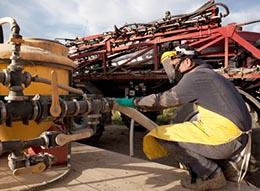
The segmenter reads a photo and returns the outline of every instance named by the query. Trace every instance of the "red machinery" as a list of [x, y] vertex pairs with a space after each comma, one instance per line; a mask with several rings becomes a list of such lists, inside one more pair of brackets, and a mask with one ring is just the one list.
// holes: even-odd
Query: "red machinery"
[[175, 46], [186, 43], [195, 48], [200, 52], [204, 60], [213, 66], [216, 70], [232, 80], [240, 89], [241, 93], [245, 98], [254, 117], [254, 122], [258, 121], [258, 116], [260, 105], [260, 67], [259, 63], [260, 55], [260, 33], [243, 31], [242, 26], [260, 21], [255, 21], [248, 23], [239, 24], [233, 23], [226, 26], [221, 26], [221, 19], [229, 14], [228, 8], [224, 4], [209, 1], [193, 13], [173, 16], [168, 11], [162, 19], [148, 23], [141, 23], [127, 24], [120, 28], [114, 26], [115, 30], [101, 34], [87, 36], [73, 40], [67, 40], [66, 44], [70, 49], [70, 56], [78, 66], [74, 73], [74, 80], [76, 84], [81, 84], [86, 82], [90, 82], [106, 96], [116, 97], [133, 96], [141, 96], [150, 93], [155, 93], [164, 90], [170, 86], [165, 73], [160, 62], [160, 56], [164, 51], [173, 49]]

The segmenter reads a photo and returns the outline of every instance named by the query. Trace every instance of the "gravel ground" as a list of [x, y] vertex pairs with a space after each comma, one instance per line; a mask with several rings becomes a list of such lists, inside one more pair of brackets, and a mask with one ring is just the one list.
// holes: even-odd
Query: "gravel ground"
[[[104, 132], [98, 144], [94, 146], [101, 148], [112, 151], [127, 155], [129, 155], [129, 129], [124, 126], [113, 125], [105, 127]], [[134, 136], [134, 156], [132, 157], [140, 158], [146, 160], [148, 160], [144, 154], [142, 150], [142, 142], [143, 136], [148, 132], [135, 131]], [[253, 184], [260, 188], [260, 174], [259, 169], [255, 174], [251, 175], [248, 177]], [[174, 166], [176, 167], [177, 165], [176, 161], [172, 160], [169, 158], [164, 158], [162, 159], [157, 160], [154, 162], [158, 162], [162, 164]]]

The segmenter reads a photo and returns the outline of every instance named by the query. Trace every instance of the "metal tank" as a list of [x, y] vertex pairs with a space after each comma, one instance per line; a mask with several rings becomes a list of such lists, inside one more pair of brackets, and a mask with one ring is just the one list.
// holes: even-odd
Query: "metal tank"
[[[23, 71], [28, 72], [33, 76], [37, 76], [43, 78], [51, 80], [51, 71], [56, 70], [58, 78], [56, 82], [67, 85], [70, 85], [70, 78], [72, 70], [75, 66], [71, 60], [67, 58], [67, 48], [61, 44], [55, 41], [41, 39], [29, 38], [23, 38], [23, 42], [21, 46], [20, 53], [20, 58], [19, 62], [25, 67]], [[49, 129], [53, 124], [52, 119], [46, 119], [38, 124], [34, 121], [29, 121], [29, 125], [24, 124], [21, 122], [13, 122], [11, 127], [4, 125], [5, 124], [0, 125], [0, 140], [4, 141], [7, 140], [27, 140], [39, 136], [43, 132]], [[40, 83], [33, 82], [23, 91], [25, 96], [33, 96], [38, 94], [43, 95], [51, 95], [52, 89], [51, 85]], [[13, 47], [14, 46], [10, 44], [5, 43], [0, 45], [0, 69], [5, 69], [10, 62], [10, 58]], [[8, 94], [9, 90], [5, 85], [0, 84], [0, 94], [2, 100]], [[63, 90], [59, 88], [58, 93], [60, 96], [68, 95], [68, 91]]]

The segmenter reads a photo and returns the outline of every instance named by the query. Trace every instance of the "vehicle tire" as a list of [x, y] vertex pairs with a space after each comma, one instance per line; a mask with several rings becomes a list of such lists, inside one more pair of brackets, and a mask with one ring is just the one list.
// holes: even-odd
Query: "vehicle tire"
[[[111, 112], [107, 112], [109, 113], [103, 113], [100, 119], [100, 123], [96, 126], [96, 131], [94, 135], [88, 138], [80, 140], [79, 142], [84, 144], [88, 144], [93, 146], [97, 145], [99, 141], [102, 136], [105, 129], [105, 125], [110, 124], [111, 124], [112, 119], [111, 118], [112, 115]], [[72, 131], [76, 131], [82, 129], [87, 128], [88, 124], [87, 123], [87, 117], [83, 115], [79, 116], [73, 117], [72, 122]], [[82, 84], [76, 84], [75, 86], [78, 88], [82, 89], [85, 93], [90, 94], [95, 94], [99, 96], [102, 96], [102, 92], [91, 83], [89, 82]]]
[[[86, 144], [94, 146], [97, 145], [102, 135], [105, 128], [104, 128], [105, 126], [111, 118], [111, 114], [109, 113], [103, 113], [102, 116], [100, 120], [100, 125], [99, 123], [96, 127], [96, 131], [94, 135], [90, 137], [85, 139], [79, 140], [80, 143]], [[72, 119], [72, 127], [71, 131], [74, 132], [79, 131], [83, 129], [86, 129], [88, 125], [87, 122], [87, 117], [83, 115], [79, 116], [77, 116]]]

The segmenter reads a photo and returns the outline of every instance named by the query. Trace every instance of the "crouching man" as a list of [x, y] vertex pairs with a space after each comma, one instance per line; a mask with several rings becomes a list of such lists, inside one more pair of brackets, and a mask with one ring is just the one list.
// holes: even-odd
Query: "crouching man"
[[[150, 160], [166, 156], [172, 157], [187, 168], [190, 173], [190, 178], [181, 182], [184, 187], [196, 190], [218, 189], [222, 187], [226, 184], [226, 179], [234, 179], [227, 170], [229, 164], [237, 164], [242, 161], [241, 155], [244, 155], [243, 159], [245, 164], [242, 168], [246, 170], [250, 155], [251, 141], [251, 118], [246, 106], [241, 96], [231, 82], [219, 74], [212, 70], [212, 68], [201, 60], [195, 50], [187, 46], [175, 47], [175, 50], [166, 52], [161, 56], [161, 61], [170, 80], [174, 80], [177, 73], [184, 75], [176, 85], [167, 91], [157, 94], [153, 94], [140, 98], [117, 98], [116, 101], [119, 105], [146, 109], [151, 108], [162, 109], [182, 105], [188, 103], [192, 103], [196, 105], [198, 112], [194, 121], [186, 121], [182, 123], [164, 125], [154, 129], [145, 136], [143, 142], [143, 151]], [[236, 180], [240, 182], [244, 175], [241, 172], [237, 174]]]

